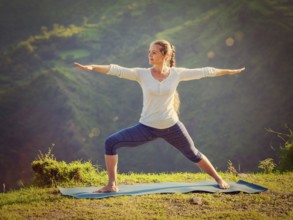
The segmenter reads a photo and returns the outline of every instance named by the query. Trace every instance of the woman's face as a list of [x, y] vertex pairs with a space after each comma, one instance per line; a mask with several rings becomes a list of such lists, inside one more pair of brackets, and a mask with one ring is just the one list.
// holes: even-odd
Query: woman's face
[[154, 65], [162, 64], [164, 61], [165, 57], [160, 51], [160, 46], [155, 44], [151, 44], [150, 46], [148, 58], [149, 58], [149, 64]]

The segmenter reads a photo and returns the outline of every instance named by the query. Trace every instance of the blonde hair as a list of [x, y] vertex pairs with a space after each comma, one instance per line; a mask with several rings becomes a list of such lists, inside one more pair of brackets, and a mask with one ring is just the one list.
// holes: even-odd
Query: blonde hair
[[[174, 67], [176, 66], [175, 55], [175, 46], [173, 45], [169, 42], [165, 40], [158, 40], [151, 43], [160, 46], [160, 51], [163, 55], [167, 55], [170, 57], [169, 64], [170, 67]], [[174, 94], [174, 108], [177, 113], [178, 115], [180, 111], [180, 97], [178, 91], [176, 90]]]

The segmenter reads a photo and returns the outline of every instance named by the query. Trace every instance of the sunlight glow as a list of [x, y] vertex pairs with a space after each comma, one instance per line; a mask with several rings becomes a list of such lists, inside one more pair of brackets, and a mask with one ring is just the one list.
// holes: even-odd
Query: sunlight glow
[[100, 135], [100, 129], [98, 128], [92, 128], [90, 134], [89, 132], [89, 136], [90, 138], [97, 137]]
[[235, 41], [234, 40], [232, 37], [228, 37], [230, 38], [227, 38], [225, 42], [226, 46], [230, 46], [229, 47], [233, 46]]
[[215, 57], [215, 52], [213, 51], [208, 51], [207, 56], [210, 60], [211, 59]]

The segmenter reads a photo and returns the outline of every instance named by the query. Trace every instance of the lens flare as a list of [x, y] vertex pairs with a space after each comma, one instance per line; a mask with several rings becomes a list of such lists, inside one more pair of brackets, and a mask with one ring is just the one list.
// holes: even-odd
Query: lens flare
[[213, 51], [208, 51], [207, 56], [210, 60], [211, 59], [215, 57], [215, 52]]
[[233, 46], [235, 41], [234, 40], [232, 37], [228, 37], [230, 38], [227, 38], [225, 42], [226, 46], [230, 46], [229, 47]]
[[90, 134], [89, 132], [89, 136], [90, 138], [97, 137], [100, 135], [100, 129], [98, 128], [92, 128]]

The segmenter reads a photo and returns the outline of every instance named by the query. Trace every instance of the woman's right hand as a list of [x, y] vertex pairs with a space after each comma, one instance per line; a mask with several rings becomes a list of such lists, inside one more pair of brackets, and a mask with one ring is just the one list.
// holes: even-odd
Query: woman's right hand
[[78, 63], [74, 63], [75, 66], [79, 68], [84, 70], [89, 71], [93, 70], [93, 66], [91, 65], [82, 65]]

